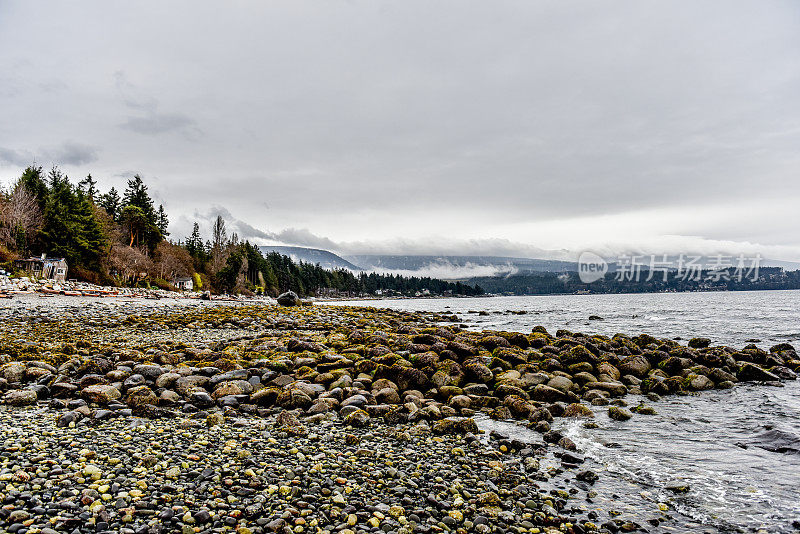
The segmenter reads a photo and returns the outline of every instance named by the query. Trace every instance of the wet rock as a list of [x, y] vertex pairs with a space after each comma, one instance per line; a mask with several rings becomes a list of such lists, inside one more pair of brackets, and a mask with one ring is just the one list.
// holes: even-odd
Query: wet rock
[[215, 405], [214, 399], [205, 391], [194, 391], [189, 395], [189, 399], [192, 404], [202, 409], [211, 407]]
[[594, 413], [588, 406], [578, 403], [574, 403], [567, 406], [563, 414], [564, 417], [594, 417]]
[[645, 404], [640, 404], [630, 410], [633, 412], [642, 415], [656, 415], [657, 413], [653, 407], [644, 405]]
[[711, 340], [708, 338], [701, 337], [691, 338], [687, 345], [691, 348], [698, 349], [706, 348], [711, 344]]
[[564, 393], [568, 391], [573, 387], [573, 383], [570, 379], [563, 376], [557, 375], [548, 381], [547, 386], [558, 390]]
[[70, 411], [60, 415], [57, 420], [57, 427], [67, 427], [72, 424], [76, 423], [82, 418], [82, 414], [76, 411]]
[[590, 384], [592, 389], [604, 391], [614, 396], [621, 397], [628, 393], [628, 388], [624, 384], [613, 382], [594, 382]]
[[472, 418], [462, 417], [448, 417], [435, 422], [430, 430], [436, 434], [462, 434], [471, 433], [475, 434], [480, 433], [476, 423]]
[[632, 375], [638, 378], [645, 378], [650, 370], [651, 366], [647, 359], [641, 355], [634, 356], [630, 356], [623, 359], [617, 366], [619, 370], [623, 375], [628, 374]]
[[224, 424], [225, 419], [222, 413], [217, 412], [210, 414], [206, 417], [206, 427], [210, 428]]
[[176, 381], [174, 387], [176, 392], [183, 396], [188, 396], [191, 392], [197, 388], [204, 388], [209, 383], [210, 379], [209, 377], [200, 375], [190, 375], [186, 376], [183, 376]]
[[702, 375], [691, 375], [687, 377], [688, 385], [688, 389], [695, 391], [700, 391], [712, 389], [714, 388], [714, 382], [706, 376]]
[[684, 481], [680, 480], [673, 480], [668, 482], [663, 488], [674, 493], [687, 493], [690, 489], [689, 484]]
[[385, 404], [399, 404], [401, 400], [396, 388], [386, 387], [375, 393], [375, 398], [378, 403]]
[[168, 373], [164, 373], [158, 376], [155, 380], [155, 384], [157, 388], [172, 389], [177, 381], [177, 380], [181, 378], [181, 374], [170, 372]]
[[777, 376], [752, 363], [744, 363], [739, 370], [737, 374], [737, 378], [742, 381], [778, 381], [779, 379]]
[[632, 413], [626, 409], [621, 407], [615, 406], [611, 406], [608, 410], [608, 414], [611, 419], [618, 421], [626, 421], [632, 418]]
[[564, 392], [555, 388], [543, 384], [539, 384], [534, 389], [531, 395], [532, 399], [541, 402], [552, 402], [561, 401], [566, 399]]

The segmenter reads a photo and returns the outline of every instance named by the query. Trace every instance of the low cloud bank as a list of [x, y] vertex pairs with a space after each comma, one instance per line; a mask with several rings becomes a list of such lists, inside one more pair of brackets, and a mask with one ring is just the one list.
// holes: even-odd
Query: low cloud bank
[[518, 269], [512, 265], [482, 265], [470, 263], [469, 262], [463, 265], [455, 265], [449, 262], [435, 262], [427, 265], [419, 269], [413, 270], [399, 269], [367, 268], [367, 272], [375, 272], [379, 274], [389, 274], [400, 275], [408, 277], [427, 277], [445, 280], [463, 280], [476, 277], [493, 277], [510, 276], [517, 273]]

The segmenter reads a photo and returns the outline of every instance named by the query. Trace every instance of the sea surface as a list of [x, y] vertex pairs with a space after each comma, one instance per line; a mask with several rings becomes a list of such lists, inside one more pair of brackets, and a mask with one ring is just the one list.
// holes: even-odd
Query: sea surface
[[[731, 389], [668, 397], [652, 404], [658, 415], [638, 416], [627, 422], [610, 421], [605, 408], [596, 408], [597, 429], [587, 429], [580, 420], [557, 420], [557, 427], [574, 441], [587, 459], [586, 465], [602, 475], [595, 486], [599, 498], [586, 506], [616, 511], [656, 532], [800, 532], [800, 380], [777, 387], [741, 384]], [[800, 350], [800, 291], [740, 292], [548, 296], [356, 301], [334, 303], [456, 313], [466, 328], [528, 332], [536, 325], [545, 326], [552, 334], [558, 329], [609, 335], [619, 332], [632, 335], [643, 333], [686, 341], [693, 337], [709, 337], [714, 343], [740, 347], [752, 342], [764, 348], [786, 341]], [[531, 442], [541, 442], [540, 435], [517, 424], [481, 419], [478, 426]], [[689, 492], [678, 496], [664, 487], [675, 479], [689, 485]], [[660, 516], [658, 504], [667, 504], [670, 520], [654, 526], [647, 522]], [[632, 406], [644, 399], [630, 395], [627, 399]], [[593, 314], [603, 319], [588, 320]]]

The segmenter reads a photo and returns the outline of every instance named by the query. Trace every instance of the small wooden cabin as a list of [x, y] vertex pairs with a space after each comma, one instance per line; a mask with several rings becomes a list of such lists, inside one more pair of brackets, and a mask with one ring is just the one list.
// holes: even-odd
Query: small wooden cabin
[[187, 291], [193, 291], [193, 281], [192, 277], [176, 277], [173, 282], [173, 284], [177, 289]]
[[63, 258], [48, 258], [44, 253], [40, 258], [33, 257], [25, 259], [17, 260], [14, 263], [15, 268], [29, 273], [32, 277], [42, 279], [51, 279], [61, 283], [66, 282], [67, 278], [68, 268], [67, 261]]

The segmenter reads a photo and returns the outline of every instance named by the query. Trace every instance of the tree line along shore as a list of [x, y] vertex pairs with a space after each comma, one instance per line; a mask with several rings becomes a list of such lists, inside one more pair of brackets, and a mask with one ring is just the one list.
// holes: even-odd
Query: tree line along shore
[[189, 279], [193, 289], [215, 293], [276, 295], [291, 290], [300, 295], [345, 296], [388, 294], [411, 296], [425, 294], [478, 296], [484, 292], [479, 286], [428, 278], [362, 272], [357, 273], [344, 269], [329, 270], [313, 264], [294, 261], [288, 257], [274, 252], [263, 255], [258, 247], [227, 231], [224, 219], [218, 215], [213, 224], [211, 237], [204, 240], [196, 221], [189, 237], [177, 240], [170, 240], [168, 213], [163, 205], [156, 206], [139, 174], [131, 178], [122, 194], [113, 187], [102, 195], [92, 174], [75, 184], [55, 166], [46, 174], [41, 167], [33, 165], [26, 168], [17, 181], [7, 190], [0, 190], [0, 268], [17, 275], [25, 275], [14, 267], [14, 260], [41, 255], [66, 259], [71, 278], [103, 286], [175, 289], [176, 280]]

